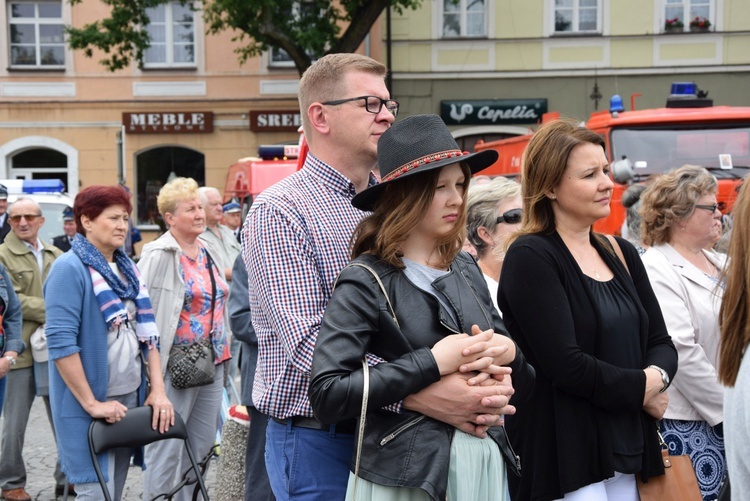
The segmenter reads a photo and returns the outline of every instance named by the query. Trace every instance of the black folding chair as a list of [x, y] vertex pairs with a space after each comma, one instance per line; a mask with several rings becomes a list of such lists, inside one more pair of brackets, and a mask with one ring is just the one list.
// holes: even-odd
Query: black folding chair
[[93, 420], [89, 428], [88, 439], [91, 458], [106, 501], [112, 501], [96, 457], [99, 454], [114, 448], [126, 447], [130, 448], [141, 447], [157, 441], [168, 439], [178, 439], [183, 440], [194, 473], [204, 500], [209, 500], [201, 470], [195, 459], [184, 422], [179, 414], [175, 412], [175, 424], [165, 433], [161, 433], [157, 430], [153, 430], [151, 425], [152, 415], [152, 408], [148, 406], [130, 408], [121, 421], [110, 424], [103, 420]]

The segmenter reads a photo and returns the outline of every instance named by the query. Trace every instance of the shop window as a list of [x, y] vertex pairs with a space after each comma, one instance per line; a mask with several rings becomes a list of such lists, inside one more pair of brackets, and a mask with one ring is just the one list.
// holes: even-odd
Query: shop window
[[10, 177], [14, 179], [58, 179], [63, 182], [67, 190], [69, 189], [68, 180], [68, 159], [67, 155], [56, 150], [48, 148], [31, 148], [18, 153], [12, 156], [10, 160]]
[[[714, 0], [664, 0], [665, 31], [668, 25], [676, 25], [685, 31], [691, 31], [691, 22], [696, 20], [702, 21], [705, 26], [705, 20], [713, 21]], [[670, 31], [675, 29], [671, 27]]]
[[484, 0], [443, 0], [442, 25], [442, 37], [447, 38], [470, 37], [487, 37], [486, 19], [488, 18], [487, 7], [487, 2]]
[[7, 3], [8, 12], [10, 63], [11, 68], [63, 68], [65, 64], [65, 44], [61, 1], [34, 2], [30, 1], [16, 1]]
[[150, 47], [144, 52], [144, 68], [177, 67], [195, 67], [195, 14], [190, 3], [184, 4], [178, 1], [171, 1], [146, 9], [150, 22], [146, 27], [151, 38]]
[[163, 228], [163, 222], [157, 207], [157, 196], [162, 186], [176, 177], [186, 177], [195, 179], [198, 184], [202, 186], [205, 184], [205, 158], [203, 154], [187, 148], [179, 147], [160, 147], [140, 153], [136, 159], [137, 187], [137, 225], [157, 225]]
[[596, 33], [601, 32], [600, 23], [600, 0], [554, 0], [554, 33]]

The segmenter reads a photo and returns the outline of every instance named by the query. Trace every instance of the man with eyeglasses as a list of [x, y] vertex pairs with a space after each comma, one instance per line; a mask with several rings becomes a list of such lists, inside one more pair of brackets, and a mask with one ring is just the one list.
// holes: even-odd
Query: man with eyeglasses
[[[11, 230], [0, 247], [0, 261], [7, 269], [19, 298], [23, 315], [22, 338], [29, 348], [32, 334], [45, 325], [45, 308], [42, 291], [42, 285], [55, 259], [63, 254], [61, 250], [40, 240], [37, 234], [45, 222], [40, 207], [35, 201], [28, 198], [19, 198], [11, 206], [8, 212]], [[32, 357], [32, 349], [26, 349], [16, 360], [7, 376], [7, 382], [2, 441], [0, 448], [0, 486], [4, 500], [31, 500], [26, 490], [27, 474], [22, 453], [25, 433], [35, 395], [42, 395], [53, 434], [54, 430], [50, 409], [48, 381], [48, 362], [43, 361], [44, 355]], [[65, 477], [57, 460], [54, 475], [57, 493], [62, 494], [65, 482]]]
[[[252, 321], [258, 340], [258, 361], [252, 398], [258, 412], [269, 416], [266, 432], [266, 469], [276, 500], [344, 500], [349, 474], [349, 461], [353, 451], [355, 424], [353, 419], [332, 425], [319, 422], [314, 417], [308, 395], [313, 352], [322, 318], [336, 278], [349, 260], [349, 239], [365, 213], [351, 206], [352, 196], [378, 181], [371, 172], [376, 165], [378, 140], [394, 121], [400, 105], [391, 98], [384, 82], [386, 67], [370, 58], [359, 54], [330, 54], [316, 61], [303, 75], [299, 87], [301, 118], [309, 150], [303, 169], [263, 192], [253, 203], [243, 227], [243, 258], [247, 269]], [[465, 378], [439, 380], [437, 384], [389, 407], [395, 413], [407, 408], [482, 436], [485, 431], [474, 423], [495, 424], [500, 419], [496, 415], [508, 402], [498, 387], [468, 388]], [[385, 362], [368, 354], [370, 365]], [[246, 486], [246, 499], [259, 499], [251, 495], [252, 486]], [[252, 415], [250, 435], [254, 433]], [[475, 397], [478, 390], [484, 398]]]

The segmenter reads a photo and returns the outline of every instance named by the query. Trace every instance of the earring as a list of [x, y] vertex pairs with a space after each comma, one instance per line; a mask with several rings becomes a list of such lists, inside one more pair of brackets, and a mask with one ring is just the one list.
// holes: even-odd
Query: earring
[[556, 195], [552, 195], [551, 198], [552, 200], [556, 200], [557, 199]]

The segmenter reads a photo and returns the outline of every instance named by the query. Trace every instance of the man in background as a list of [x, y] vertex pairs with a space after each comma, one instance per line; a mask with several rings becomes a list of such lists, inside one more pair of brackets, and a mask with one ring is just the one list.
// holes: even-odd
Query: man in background
[[[30, 347], [32, 334], [45, 323], [46, 318], [42, 287], [54, 260], [62, 254], [61, 250], [40, 240], [37, 234], [45, 222], [40, 207], [34, 200], [20, 197], [10, 208], [8, 217], [12, 230], [0, 247], [0, 261], [7, 269], [21, 304], [23, 320], [22, 327], [22, 340]], [[42, 396], [50, 425], [54, 435], [54, 427], [49, 403], [48, 362], [34, 362], [31, 348], [21, 354], [7, 375], [6, 397], [3, 412], [4, 420], [0, 450], [0, 486], [3, 498], [8, 501], [30, 501], [31, 497], [25, 490], [27, 475], [23, 454], [24, 438], [33, 402], [37, 395]], [[65, 479], [58, 460], [55, 467], [56, 494], [61, 495], [64, 489]]]
[[9, 224], [7, 211], [8, 207], [8, 190], [4, 185], [0, 184], [0, 244], [2, 243], [7, 235], [11, 230], [10, 224]]
[[236, 202], [231, 202], [224, 204], [223, 211], [222, 224], [232, 231], [238, 242], [240, 242], [240, 238], [242, 222], [242, 210], [240, 205]]
[[52, 239], [52, 244], [63, 252], [67, 252], [71, 247], [72, 241], [76, 233], [76, 225], [74, 219], [73, 209], [71, 207], [67, 207], [63, 212], [63, 228], [64, 234], [57, 236]]

